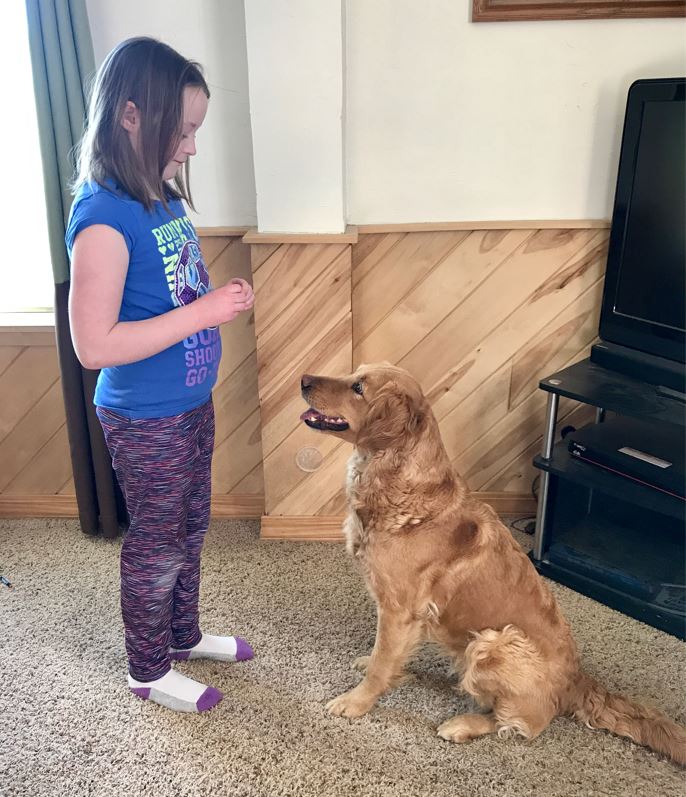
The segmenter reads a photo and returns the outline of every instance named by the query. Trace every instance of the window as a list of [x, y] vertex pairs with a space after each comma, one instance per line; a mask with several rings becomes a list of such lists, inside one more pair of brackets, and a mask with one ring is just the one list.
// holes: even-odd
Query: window
[[42, 169], [29, 49], [25, 4], [20, 2], [3, 3], [1, 14], [4, 45], [0, 49], [0, 70], [5, 77], [3, 92], [5, 100], [3, 118], [0, 128], [0, 150], [3, 156], [5, 207], [9, 209], [9, 215], [4, 226], [5, 244], [3, 248], [2, 277], [3, 289], [0, 293], [0, 313], [52, 311], [54, 284], [49, 247], [45, 206]]

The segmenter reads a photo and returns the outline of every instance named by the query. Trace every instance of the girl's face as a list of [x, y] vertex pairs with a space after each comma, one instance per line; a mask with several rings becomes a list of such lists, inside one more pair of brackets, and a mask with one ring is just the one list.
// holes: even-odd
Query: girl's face
[[208, 99], [203, 90], [197, 86], [188, 86], [184, 89], [183, 98], [183, 125], [179, 144], [170, 161], [165, 168], [162, 176], [165, 181], [173, 179], [186, 160], [196, 154], [195, 136], [203, 122], [208, 108]]

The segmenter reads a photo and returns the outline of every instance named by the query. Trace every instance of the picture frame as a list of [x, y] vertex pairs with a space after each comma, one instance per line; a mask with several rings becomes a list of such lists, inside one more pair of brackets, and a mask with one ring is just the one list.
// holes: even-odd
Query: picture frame
[[643, 18], [686, 17], [686, 0], [490, 0], [472, 0], [472, 22], [479, 22], [600, 19]]

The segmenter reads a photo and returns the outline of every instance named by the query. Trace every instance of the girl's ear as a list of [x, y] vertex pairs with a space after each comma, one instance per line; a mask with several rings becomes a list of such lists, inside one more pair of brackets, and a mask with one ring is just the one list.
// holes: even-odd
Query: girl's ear
[[122, 127], [129, 132], [135, 133], [138, 129], [140, 124], [140, 114], [138, 109], [134, 103], [129, 99], [126, 103], [122, 117], [121, 122]]

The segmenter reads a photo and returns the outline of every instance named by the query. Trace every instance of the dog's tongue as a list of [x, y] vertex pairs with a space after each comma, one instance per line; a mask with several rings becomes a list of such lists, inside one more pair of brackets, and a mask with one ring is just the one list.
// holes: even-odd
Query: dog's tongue
[[315, 421], [313, 420], [323, 419], [325, 416], [312, 408], [310, 408], [302, 413], [300, 417], [302, 421], [310, 420]]

